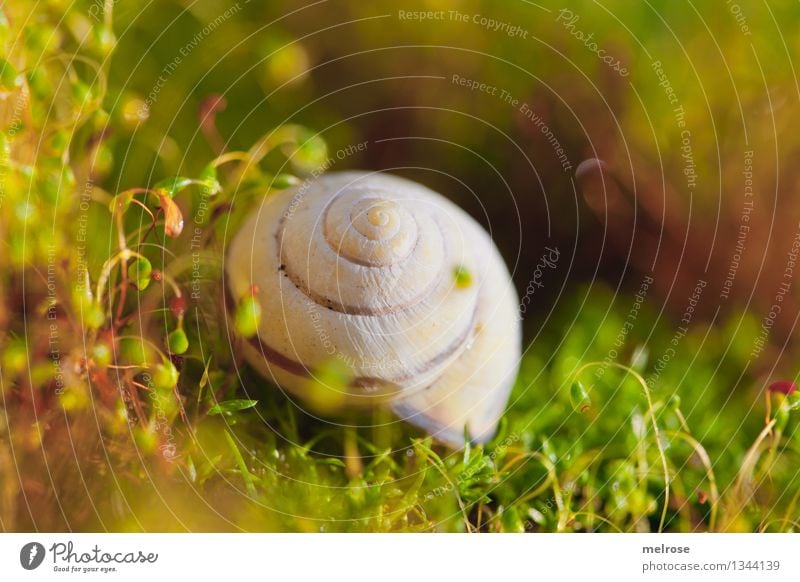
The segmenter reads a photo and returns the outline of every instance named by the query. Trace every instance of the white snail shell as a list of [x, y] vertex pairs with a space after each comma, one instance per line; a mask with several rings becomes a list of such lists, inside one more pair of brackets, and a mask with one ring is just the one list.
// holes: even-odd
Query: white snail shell
[[[317, 367], [334, 357], [346, 363], [355, 378], [347, 388], [346, 402], [357, 404], [389, 404], [398, 416], [424, 429], [441, 442], [463, 447], [465, 432], [474, 443], [484, 442], [492, 438], [517, 374], [521, 341], [518, 300], [503, 260], [486, 231], [460, 208], [427, 187], [395, 176], [368, 172], [329, 173], [289, 190], [268, 196], [232, 239], [227, 256], [226, 276], [234, 300], [243, 297], [255, 284], [263, 312], [258, 334], [245, 345], [245, 357], [261, 374], [301, 397]], [[455, 273], [460, 266], [469, 276], [469, 285], [458, 285]]]

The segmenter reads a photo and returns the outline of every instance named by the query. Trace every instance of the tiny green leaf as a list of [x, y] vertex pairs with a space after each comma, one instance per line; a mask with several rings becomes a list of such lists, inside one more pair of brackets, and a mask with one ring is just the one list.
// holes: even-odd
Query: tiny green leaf
[[570, 388], [570, 399], [573, 409], [578, 412], [583, 413], [588, 412], [590, 409], [592, 404], [588, 392], [581, 381], [574, 381]]
[[219, 181], [217, 168], [213, 164], [209, 164], [204, 168], [199, 177], [199, 180], [202, 184], [203, 193], [208, 196], [212, 196], [217, 194], [222, 191], [222, 187]]
[[256, 497], [255, 478], [250, 472], [244, 459], [239, 449], [230, 433], [226, 430], [224, 434], [233, 454], [239, 468], [240, 473], [245, 483], [249, 495], [254, 498]]
[[119, 212], [123, 213], [126, 212], [129, 207], [134, 196], [133, 192], [129, 191], [125, 191], [115, 196], [109, 204], [109, 209], [111, 213]]
[[193, 183], [193, 181], [189, 178], [177, 176], [160, 181], [152, 188], [157, 191], [162, 191], [172, 198], [181, 191]]

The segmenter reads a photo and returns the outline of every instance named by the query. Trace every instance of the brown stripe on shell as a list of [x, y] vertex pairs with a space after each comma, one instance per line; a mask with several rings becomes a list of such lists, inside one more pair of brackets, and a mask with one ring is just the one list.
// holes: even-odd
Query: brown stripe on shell
[[[477, 308], [473, 313], [470, 324], [460, 336], [446, 348], [420, 366], [416, 370], [388, 379], [366, 376], [357, 376], [351, 382], [352, 386], [364, 388], [382, 385], [386, 385], [400, 389], [402, 385], [413, 379], [417, 375], [427, 372], [450, 359], [455, 359], [461, 348], [467, 345], [476, 328], [476, 322]], [[301, 377], [308, 378], [312, 377], [312, 371], [305, 365], [281, 353], [267, 344], [257, 334], [247, 339], [249, 344], [260, 351], [269, 363], [273, 364], [294, 375]]]

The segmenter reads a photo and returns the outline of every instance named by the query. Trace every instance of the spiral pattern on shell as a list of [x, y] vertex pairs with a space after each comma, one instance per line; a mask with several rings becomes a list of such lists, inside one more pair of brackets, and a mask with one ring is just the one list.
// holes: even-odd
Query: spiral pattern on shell
[[[368, 404], [388, 400], [403, 407], [414, 397], [423, 397], [444, 385], [460, 390], [482, 374], [452, 373], [464, 367], [464, 362], [476, 358], [489, 359], [509, 359], [496, 353], [520, 342], [515, 296], [502, 260], [484, 230], [450, 201], [420, 185], [390, 175], [352, 172], [327, 175], [267, 199], [237, 234], [230, 247], [226, 272], [233, 297], [240, 297], [255, 283], [263, 309], [262, 325], [248, 352], [248, 360], [279, 385], [300, 394], [315, 371], [333, 357], [345, 363], [354, 376], [346, 395], [349, 401]], [[512, 342], [500, 342], [486, 325], [500, 313]], [[498, 380], [507, 396], [508, 377], [516, 374], [516, 358], [503, 364]], [[458, 285], [454, 274], [458, 268], [473, 275], [471, 285]], [[470, 354], [477, 344], [482, 345], [491, 338], [492, 354]], [[426, 425], [426, 412], [415, 411], [417, 424]], [[519, 347], [509, 352], [518, 355]]]

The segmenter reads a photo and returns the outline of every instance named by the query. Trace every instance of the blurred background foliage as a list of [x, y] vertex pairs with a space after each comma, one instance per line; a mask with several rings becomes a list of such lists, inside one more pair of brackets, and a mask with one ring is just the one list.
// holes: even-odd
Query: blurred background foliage
[[[0, 334], [3, 410], [0, 416], [0, 528], [5, 529], [388, 531], [396, 530], [507, 531], [797, 530], [798, 508], [796, 401], [768, 385], [796, 375], [794, 329], [799, 306], [796, 285], [783, 295], [761, 351], [755, 343], [777, 298], [800, 219], [796, 158], [800, 89], [792, 57], [800, 50], [798, 7], [789, 3], [571, 2], [569, 6], [519, 1], [314, 2], [126, 0], [3, 2], [0, 114], [4, 126], [0, 234]], [[341, 430], [316, 419], [242, 368], [219, 319], [219, 261], [229, 230], [247, 206], [243, 192], [233, 196], [222, 173], [215, 217], [227, 213], [203, 242], [203, 300], [176, 307], [170, 276], [178, 287], [190, 285], [191, 231], [169, 237], [168, 209], [179, 209], [189, 225], [202, 209], [210, 161], [227, 152], [247, 150], [273, 128], [290, 124], [307, 127], [288, 141], [298, 147], [317, 135], [326, 143], [332, 169], [385, 169], [421, 181], [459, 203], [490, 230], [524, 296], [547, 246], [560, 249], [558, 265], [546, 271], [525, 315], [526, 357], [503, 427], [491, 446], [454, 454], [385, 415], [344, 417], [362, 428]], [[117, 251], [113, 196], [133, 188], [157, 188], [178, 175], [200, 180], [169, 191], [174, 202], [143, 197], [122, 223], [157, 275], [147, 294], [113, 295], [120, 312], [74, 290], [87, 277], [93, 288]], [[248, 186], [275, 187], [274, 175], [306, 175], [311, 167], [275, 149]], [[627, 77], [614, 72], [587, 46], [591, 41], [625, 65]], [[399, 11], [444, 11], [443, 19], [422, 21], [400, 16]], [[189, 348], [182, 355], [164, 335], [184, 328]], [[642, 281], [651, 277], [642, 309], [626, 329]], [[481, 24], [480, 16], [520, 28], [514, 36]], [[55, 303], [59, 358], [54, 366], [50, 310]], [[553, 132], [569, 163], [566, 171], [540, 123]], [[498, 90], [471, 90], [453, 80], [454, 74]], [[745, 223], [745, 179], [753, 180], [752, 208]], [[686, 333], [675, 333], [690, 305], [693, 309]], [[683, 107], [685, 127], [676, 122], [675, 106]], [[158, 228], [149, 229], [148, 212], [157, 213]], [[323, 156], [317, 141], [308, 159]], [[686, 175], [688, 151], [695, 180]]]

